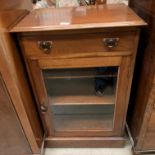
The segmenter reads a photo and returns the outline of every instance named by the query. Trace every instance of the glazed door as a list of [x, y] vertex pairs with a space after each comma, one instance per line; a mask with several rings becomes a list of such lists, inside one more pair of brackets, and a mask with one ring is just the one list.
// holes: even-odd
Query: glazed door
[[29, 66], [35, 90], [39, 108], [48, 136], [116, 136], [120, 136], [124, 125], [124, 116], [126, 104], [126, 97], [128, 86], [128, 68], [130, 62], [128, 57], [106, 57], [104, 58], [90, 58], [68, 59], [63, 59], [53, 60], [49, 58], [43, 59], [33, 60], [29, 60]]

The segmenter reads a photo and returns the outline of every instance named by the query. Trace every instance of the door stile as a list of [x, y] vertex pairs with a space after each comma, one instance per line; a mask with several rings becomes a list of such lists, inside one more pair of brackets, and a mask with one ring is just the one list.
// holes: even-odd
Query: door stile
[[50, 110], [50, 108], [48, 102], [48, 97], [44, 83], [42, 72], [42, 71], [40, 67], [37, 59], [29, 59], [28, 62], [29, 67], [31, 76], [32, 76], [33, 87], [34, 91], [37, 101], [37, 103], [40, 115], [44, 126], [46, 136], [47, 135], [54, 135], [53, 123], [51, 117], [52, 119], [52, 114]]

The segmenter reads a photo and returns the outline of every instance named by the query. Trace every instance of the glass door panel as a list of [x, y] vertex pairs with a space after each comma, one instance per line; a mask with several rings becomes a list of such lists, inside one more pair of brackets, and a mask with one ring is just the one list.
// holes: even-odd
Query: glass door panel
[[114, 105], [104, 105], [106, 106], [100, 105], [77, 105], [75, 106], [69, 105], [65, 106], [52, 106], [51, 109], [52, 109], [54, 114], [54, 118], [55, 130], [60, 132], [63, 131], [75, 131], [86, 130], [84, 131], [93, 130], [105, 130], [112, 129], [113, 123]]
[[111, 130], [113, 129], [113, 125], [115, 108], [115, 102], [117, 82], [118, 71], [118, 67], [100, 67], [96, 68], [88, 68], [66, 69], [53, 69], [43, 70], [43, 74], [45, 82], [45, 85], [49, 99], [49, 102], [52, 113], [52, 117], [54, 124], [54, 128], [55, 132], [78, 131]]

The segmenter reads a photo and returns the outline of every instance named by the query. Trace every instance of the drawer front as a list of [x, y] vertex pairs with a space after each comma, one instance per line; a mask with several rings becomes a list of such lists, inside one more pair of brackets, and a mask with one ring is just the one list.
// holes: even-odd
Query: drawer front
[[28, 37], [23, 38], [21, 42], [22, 42], [22, 46], [24, 49], [26, 57], [27, 56], [33, 56], [44, 57], [49, 56], [58, 58], [61, 57], [81, 57], [85, 56], [116, 55], [130, 55], [133, 50], [135, 46], [136, 33], [134, 32], [126, 32], [116, 33], [112, 32], [114, 33], [101, 33], [89, 34], [59, 35], [40, 35]]

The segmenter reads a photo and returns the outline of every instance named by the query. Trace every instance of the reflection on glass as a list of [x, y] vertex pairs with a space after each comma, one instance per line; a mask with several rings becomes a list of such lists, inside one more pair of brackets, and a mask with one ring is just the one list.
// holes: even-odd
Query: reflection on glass
[[114, 113], [115, 107], [115, 98], [117, 81], [118, 67], [99, 67], [98, 68], [94, 68], [62, 69], [56, 69], [44, 70], [43, 73], [48, 96], [49, 98], [49, 103], [53, 114], [54, 124], [55, 131], [64, 131], [97, 130], [112, 130], [113, 126]]

